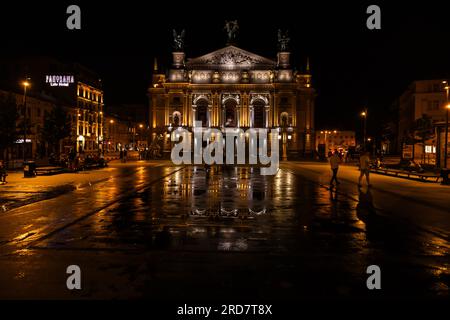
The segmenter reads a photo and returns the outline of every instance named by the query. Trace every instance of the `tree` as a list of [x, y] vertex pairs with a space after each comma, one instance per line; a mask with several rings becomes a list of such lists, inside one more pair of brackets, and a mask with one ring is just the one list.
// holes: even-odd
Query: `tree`
[[62, 106], [56, 105], [51, 112], [46, 114], [44, 120], [44, 125], [41, 131], [41, 136], [43, 141], [47, 142], [49, 149], [50, 153], [55, 151], [58, 155], [60, 150], [59, 145], [61, 140], [69, 136], [71, 132], [71, 125], [67, 113]]
[[13, 95], [9, 94], [8, 96], [1, 96], [0, 99], [0, 158], [3, 159], [5, 150], [11, 146], [16, 141], [18, 137], [18, 133], [16, 129], [16, 122], [19, 116], [16, 101]]
[[413, 127], [414, 133], [414, 139], [416, 143], [418, 143], [422, 144], [423, 148], [422, 157], [422, 161], [425, 162], [425, 151], [426, 141], [433, 139], [435, 134], [434, 131], [432, 118], [429, 116], [425, 114], [423, 114], [421, 118], [417, 119], [416, 122], [414, 129]]

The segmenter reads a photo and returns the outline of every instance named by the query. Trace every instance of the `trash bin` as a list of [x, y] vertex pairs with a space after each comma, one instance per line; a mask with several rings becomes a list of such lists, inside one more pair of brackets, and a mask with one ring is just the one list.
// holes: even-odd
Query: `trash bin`
[[450, 169], [441, 169], [441, 174], [442, 180], [441, 184], [444, 185], [450, 185], [450, 176], [449, 178], [450, 173]]
[[31, 178], [36, 176], [36, 163], [33, 161], [25, 161], [24, 164], [24, 178]]

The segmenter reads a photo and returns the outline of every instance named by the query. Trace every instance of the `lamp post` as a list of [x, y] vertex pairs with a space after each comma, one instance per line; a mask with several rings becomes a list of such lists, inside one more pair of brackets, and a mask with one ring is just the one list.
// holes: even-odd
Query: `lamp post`
[[144, 130], [142, 130], [144, 126], [143, 124], [139, 124], [139, 141], [143, 141], [143, 133], [142, 131]]
[[449, 100], [449, 85], [447, 81], [443, 81], [444, 87], [444, 88], [446, 91], [446, 117], [445, 136], [444, 155], [444, 167], [447, 168], [448, 147], [448, 136], [449, 116], [449, 111], [450, 107]]
[[137, 140], [139, 147], [139, 159], [142, 160], [143, 153], [141, 149], [142, 148], [142, 144], [141, 144], [143, 140], [143, 137], [142, 130], [144, 126], [143, 124], [139, 124], [138, 127], [139, 125], [138, 141]]
[[361, 115], [363, 118], [363, 146], [365, 152], [366, 150], [366, 130], [367, 114], [367, 107], [362, 113], [361, 111]]
[[[104, 127], [102, 126], [103, 122], [103, 113], [101, 110], [97, 116], [97, 124], [96, 122], [97, 130], [97, 148], [99, 153], [104, 151], [103, 148], [103, 146], [100, 142], [104, 143], [103, 142], [103, 135], [100, 129], [100, 128]], [[101, 141], [100, 140], [100, 136], [101, 137]]]
[[23, 160], [25, 163], [26, 159], [26, 147], [27, 127], [27, 105], [26, 107], [27, 99], [27, 89], [30, 85], [29, 78], [26, 78], [26, 80], [22, 82], [22, 84], [24, 88], [23, 100], [24, 112], [24, 122], [23, 127], [24, 125], [24, 130], [23, 137], [24, 135], [23, 144]]
[[[116, 151], [115, 149], [116, 145], [115, 142], [113, 128], [114, 130], [114, 121], [115, 120], [111, 119], [109, 121], [109, 132], [108, 130], [109, 138], [109, 143], [113, 142], [114, 149], [112, 150]], [[109, 145], [108, 147], [108, 152], [111, 151]]]

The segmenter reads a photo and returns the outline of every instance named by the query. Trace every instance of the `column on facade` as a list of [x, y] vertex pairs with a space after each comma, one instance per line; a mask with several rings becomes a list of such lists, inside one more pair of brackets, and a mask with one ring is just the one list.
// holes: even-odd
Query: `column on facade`
[[220, 126], [224, 127], [225, 126], [226, 118], [225, 108], [225, 104], [222, 104], [221, 102], [221, 117]]
[[189, 96], [188, 94], [184, 94], [183, 99], [184, 100], [183, 104], [181, 121], [181, 125], [184, 126], [188, 125], [188, 118], [187, 120], [188, 114], [188, 96]]
[[265, 105], [265, 109], [264, 107], [265, 113], [265, 127], [268, 128], [269, 128], [269, 113], [270, 107], [269, 105]]
[[212, 114], [212, 104], [208, 104], [207, 111], [207, 126], [210, 127], [211, 127], [212, 121], [211, 122]]
[[192, 104], [192, 95], [190, 92], [187, 96], [186, 100], [186, 104], [185, 109], [186, 109], [185, 124], [186, 126], [191, 127], [192, 125]]
[[196, 127], [195, 120], [196, 122], [197, 114], [197, 106], [198, 105], [194, 104], [192, 106], [192, 127]]
[[218, 105], [218, 94], [216, 93], [215, 92], [212, 96], [213, 111], [213, 115], [212, 126], [219, 126], [220, 118], [220, 113]]
[[276, 96], [274, 92], [269, 98], [271, 102], [272, 108], [272, 126], [275, 127], [279, 126], [279, 114], [278, 107], [276, 101]]
[[250, 126], [251, 118], [250, 110], [250, 106], [248, 98], [248, 95], [245, 91], [242, 98], [243, 104], [243, 117], [244, 123], [242, 124], [245, 128], [246, 127]]
[[236, 123], [237, 127], [240, 127], [240, 118], [241, 108], [239, 104], [237, 104], [236, 107], [236, 112], [235, 112], [237, 120]]
[[169, 96], [167, 93], [165, 96], [164, 94], [165, 100], [165, 126], [169, 125], [170, 121], [169, 112], [170, 111], [169, 104]]

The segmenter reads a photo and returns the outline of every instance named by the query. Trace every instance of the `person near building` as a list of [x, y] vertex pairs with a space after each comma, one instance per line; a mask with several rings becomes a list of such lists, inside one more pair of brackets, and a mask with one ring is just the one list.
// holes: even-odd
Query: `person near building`
[[337, 150], [336, 149], [334, 152], [329, 158], [330, 167], [332, 171], [332, 177], [330, 181], [330, 186], [334, 186], [333, 182], [336, 182], [336, 186], [340, 184], [337, 179], [337, 176], [340, 160], [339, 154]]
[[124, 148], [123, 153], [123, 162], [126, 163], [127, 161], [127, 150], [128, 149]]
[[0, 160], [0, 180], [1, 184], [5, 184], [7, 183], [6, 179], [7, 175], [8, 175], [6, 170], [6, 166], [3, 161], [4, 160]]
[[359, 166], [360, 170], [360, 174], [359, 178], [358, 187], [359, 187], [363, 186], [361, 184], [362, 177], [365, 176], [366, 178], [367, 185], [370, 187], [371, 186], [369, 178], [370, 170], [370, 153], [367, 151], [365, 151], [360, 157]]
[[121, 149], [120, 148], [119, 157], [122, 163], [123, 161], [124, 163], [124, 151], [125, 150]]
[[69, 170], [74, 170], [74, 165], [77, 154], [74, 148], [72, 148], [69, 153], [69, 157], [68, 155], [69, 161]]

